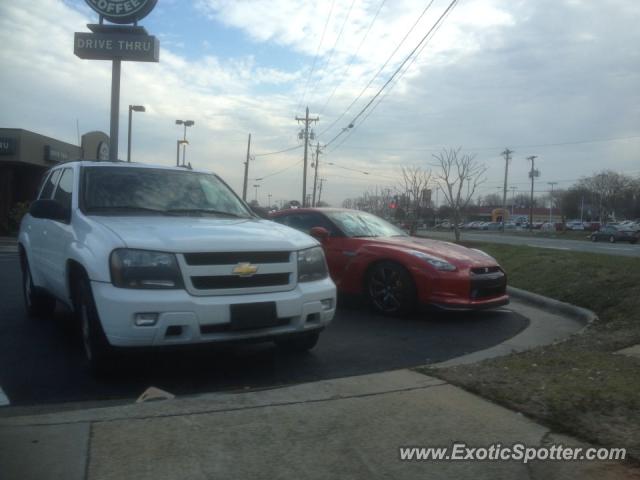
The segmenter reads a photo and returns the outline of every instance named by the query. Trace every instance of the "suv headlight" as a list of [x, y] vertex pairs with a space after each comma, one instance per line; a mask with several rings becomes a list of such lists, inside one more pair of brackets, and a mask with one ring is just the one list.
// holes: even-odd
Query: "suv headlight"
[[323, 250], [318, 246], [304, 250], [298, 251], [298, 282], [307, 282], [319, 280], [326, 278], [328, 275], [328, 270]]
[[111, 278], [114, 286], [122, 288], [143, 289], [176, 289], [183, 288], [183, 283], [175, 255], [169, 253], [130, 249], [118, 249], [111, 252], [110, 261]]
[[425, 261], [437, 270], [444, 271], [455, 271], [456, 267], [452, 264], [443, 259], [423, 253], [423, 252], [413, 250], [409, 252], [415, 256]]

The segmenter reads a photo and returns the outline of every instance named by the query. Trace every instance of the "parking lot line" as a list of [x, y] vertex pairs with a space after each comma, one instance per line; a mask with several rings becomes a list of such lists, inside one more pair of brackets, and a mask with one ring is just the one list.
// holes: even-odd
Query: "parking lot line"
[[9, 399], [4, 392], [1, 386], [0, 389], [0, 406], [6, 406], [10, 405], [10, 401]]

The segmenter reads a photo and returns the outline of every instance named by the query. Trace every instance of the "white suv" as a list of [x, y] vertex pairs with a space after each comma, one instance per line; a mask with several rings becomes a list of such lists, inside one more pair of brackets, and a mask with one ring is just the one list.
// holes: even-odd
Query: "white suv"
[[80, 322], [86, 357], [93, 369], [106, 367], [115, 347], [144, 347], [256, 339], [273, 340], [282, 347], [305, 351], [316, 345], [319, 333], [334, 318], [337, 288], [329, 277], [323, 252], [316, 240], [293, 229], [257, 217], [217, 175], [201, 171], [117, 162], [97, 162], [77, 161], [56, 166], [46, 175], [38, 197], [22, 221], [19, 236], [25, 302], [29, 315], [51, 315], [57, 299], [70, 306]]

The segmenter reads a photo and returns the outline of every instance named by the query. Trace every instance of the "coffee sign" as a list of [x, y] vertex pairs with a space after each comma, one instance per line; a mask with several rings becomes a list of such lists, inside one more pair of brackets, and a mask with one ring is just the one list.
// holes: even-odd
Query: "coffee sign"
[[145, 17], [152, 11], [158, 0], [86, 0], [86, 3], [96, 12], [110, 22], [118, 24], [126, 24], [135, 23]]

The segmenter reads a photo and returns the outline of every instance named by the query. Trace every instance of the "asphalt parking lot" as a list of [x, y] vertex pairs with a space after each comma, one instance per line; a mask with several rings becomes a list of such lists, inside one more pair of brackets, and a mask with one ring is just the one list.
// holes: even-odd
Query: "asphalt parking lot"
[[333, 323], [324, 332], [317, 347], [307, 354], [285, 354], [269, 343], [207, 348], [196, 351], [158, 352], [148, 351], [122, 356], [115, 374], [110, 378], [98, 379], [91, 376], [84, 365], [79, 333], [65, 310], [59, 307], [51, 319], [31, 319], [26, 316], [22, 301], [19, 264], [16, 254], [2, 254], [0, 258], [0, 392], [6, 406], [21, 407], [59, 408], [63, 404], [123, 403], [133, 401], [149, 386], [161, 388], [177, 395], [187, 395], [214, 391], [262, 388], [385, 371], [442, 361], [495, 345], [515, 335], [527, 326], [528, 319], [506, 309], [468, 313], [421, 313], [405, 319], [392, 319], [375, 315], [356, 301], [340, 307]]

